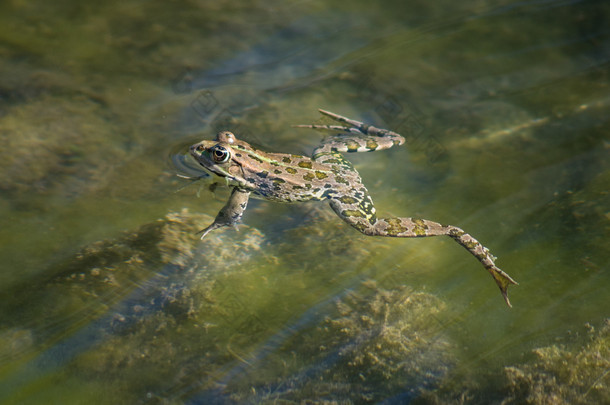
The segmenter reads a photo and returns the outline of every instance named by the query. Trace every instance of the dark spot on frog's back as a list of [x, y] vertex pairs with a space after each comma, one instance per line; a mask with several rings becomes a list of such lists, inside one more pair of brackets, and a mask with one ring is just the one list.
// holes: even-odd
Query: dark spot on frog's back
[[299, 167], [311, 169], [312, 167], [312, 163], [309, 161], [302, 161], [298, 163], [298, 165]]
[[275, 169], [274, 172], [276, 174], [280, 174], [283, 172], [281, 170]]
[[269, 173], [267, 171], [264, 171], [256, 173], [257, 176], [262, 178], [266, 178], [267, 177]]
[[336, 191], [331, 189], [328, 189], [324, 191], [321, 196], [321, 199], [327, 199], [332, 197], [334, 193], [335, 195], [336, 193]]
[[313, 173], [308, 173], [310, 172], [306, 173], [303, 177], [304, 180], [308, 181], [312, 181], [314, 178], [315, 177]]
[[286, 156], [282, 158], [282, 161], [285, 163], [291, 163], [291, 159], [287, 156]]
[[260, 163], [264, 163], [263, 162], [261, 159], [254, 155], [250, 154], [249, 153], [249, 157], [254, 160]]
[[274, 178], [272, 179], [273, 185], [273, 190], [277, 191], [281, 191], [282, 189], [282, 184], [287, 182], [284, 180], [280, 178]]
[[295, 174], [297, 173], [297, 169], [295, 169], [291, 167], [286, 167], [286, 172], [291, 174]]
[[342, 177], [340, 176], [335, 176], [335, 181], [338, 183], [342, 183], [347, 185], [351, 184], [349, 182]]

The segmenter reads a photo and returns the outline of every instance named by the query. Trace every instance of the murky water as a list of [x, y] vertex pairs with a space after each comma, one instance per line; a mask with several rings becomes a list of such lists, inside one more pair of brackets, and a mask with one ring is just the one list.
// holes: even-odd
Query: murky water
[[[610, 6], [602, 1], [470, 2], [175, 2], [124, 0], [99, 5], [68, 1], [11, 1], [0, 4], [0, 298], [0, 403], [331, 403], [500, 403], [610, 403], [608, 326], [610, 181], [608, 135], [610, 99]], [[509, 290], [513, 308], [507, 309], [494, 283], [475, 260], [448, 238], [394, 239], [364, 237], [341, 221], [325, 204], [284, 205], [252, 200], [239, 233], [226, 228], [200, 241], [194, 233], [208, 225], [229, 196], [226, 189], [209, 190], [207, 178], [191, 184], [178, 176], [171, 157], [186, 152], [189, 145], [224, 128], [269, 151], [309, 154], [322, 135], [289, 126], [319, 120], [318, 107], [397, 131], [407, 137], [407, 145], [370, 154], [350, 155], [382, 214], [419, 217], [459, 226], [482, 241], [498, 258], [497, 264], [521, 284]]]

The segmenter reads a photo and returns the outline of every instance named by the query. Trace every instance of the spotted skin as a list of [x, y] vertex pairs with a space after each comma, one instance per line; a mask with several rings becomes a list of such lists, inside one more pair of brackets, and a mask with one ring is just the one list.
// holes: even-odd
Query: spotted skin
[[228, 202], [221, 210], [212, 224], [202, 231], [202, 239], [212, 230], [227, 226], [234, 226], [240, 221], [250, 196], [263, 199], [281, 202], [321, 201], [328, 200], [331, 207], [339, 217], [365, 235], [409, 238], [414, 237], [449, 236], [475, 256], [495, 280], [507, 304], [511, 305], [507, 295], [507, 286], [518, 283], [495, 265], [495, 258], [481, 243], [458, 227], [440, 224], [429, 220], [400, 217], [377, 217], [373, 202], [356, 169], [341, 153], [350, 152], [367, 152], [385, 149], [404, 143], [405, 139], [397, 133], [365, 124], [324, 110], [320, 112], [343, 125], [298, 125], [298, 127], [332, 131], [335, 135], [327, 138], [314, 150], [311, 158], [292, 154], [268, 153], [255, 148], [226, 131], [221, 131], [213, 142], [205, 140], [192, 146], [190, 150], [194, 158], [207, 170], [223, 178], [233, 190]]

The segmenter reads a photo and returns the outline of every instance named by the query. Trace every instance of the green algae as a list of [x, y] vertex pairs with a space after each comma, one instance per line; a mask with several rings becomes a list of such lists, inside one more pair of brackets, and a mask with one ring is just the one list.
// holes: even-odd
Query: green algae
[[321, 322], [289, 339], [277, 349], [279, 356], [264, 363], [257, 371], [245, 372], [252, 375], [244, 382], [230, 383], [223, 389], [229, 394], [232, 401], [244, 401], [262, 403], [276, 403], [280, 401], [288, 403], [318, 402], [335, 403], [373, 403], [396, 396], [404, 398], [415, 397], [426, 387], [432, 386], [450, 370], [454, 362], [453, 345], [443, 334], [440, 320], [447, 307], [435, 297], [427, 293], [415, 292], [407, 288], [385, 290], [378, 287], [374, 281], [366, 281], [360, 287], [334, 303], [334, 308], [326, 314]]
[[[28, 286], [28, 294], [17, 297], [4, 296], [2, 300], [2, 338], [7, 347], [20, 350], [3, 353], [3, 364], [0, 374], [9, 378], [11, 372], [19, 375], [46, 352], [56, 350], [53, 346], [64, 340], [73, 340], [75, 349], [62, 350], [66, 353], [58, 358], [51, 354], [48, 361], [51, 365], [37, 364], [31, 372], [33, 378], [7, 399], [16, 401], [21, 392], [36, 390], [36, 384], [44, 384], [45, 380], [34, 371], [64, 367], [61, 357], [81, 359], [74, 364], [87, 364], [73, 375], [70, 368], [57, 372], [65, 378], [72, 380], [80, 373], [89, 375], [102, 368], [107, 372], [109, 367], [117, 362], [117, 351], [128, 358], [134, 357], [134, 345], [139, 337], [154, 341], [165, 328], [180, 321], [192, 319], [194, 308], [190, 290], [183, 285], [193, 276], [192, 266], [195, 259], [201, 260], [201, 250], [195, 248], [200, 242], [195, 234], [210, 217], [190, 214], [186, 212], [170, 214], [164, 219], [144, 226], [116, 240], [101, 241], [87, 246], [72, 259], [57, 265], [49, 272], [58, 275], [36, 286]], [[218, 249], [225, 250], [223, 246], [212, 243], [207, 246], [209, 262], [201, 261], [202, 265], [219, 260], [227, 260]], [[251, 248], [258, 252], [257, 232], [240, 244], [240, 254], [245, 258]], [[94, 337], [93, 342], [104, 340], [98, 349], [79, 356], [78, 346], [87, 342], [87, 335]], [[143, 292], [144, 297], [130, 298], [144, 286], [151, 286]], [[239, 255], [230, 254], [235, 263], [239, 262]], [[25, 316], [30, 321], [25, 325], [20, 322]], [[167, 343], [177, 337], [172, 333], [167, 339]], [[173, 280], [166, 285], [158, 281]], [[152, 366], [147, 363], [144, 367], [150, 371]]]
[[608, 403], [610, 399], [610, 386], [608, 382], [610, 370], [610, 321], [606, 320], [598, 329], [587, 323], [588, 331], [580, 339], [570, 344], [553, 345], [536, 349], [531, 354], [532, 360], [526, 363], [504, 368], [510, 393], [505, 403], [548, 404], [595, 404]]
[[[32, 363], [38, 357], [50, 356], [64, 379], [78, 379], [121, 379], [112, 395], [144, 397], [151, 389], [151, 381], [156, 381], [153, 394], [165, 396], [180, 384], [212, 386], [224, 377], [223, 368], [249, 355], [266, 336], [316, 299], [322, 291], [311, 288], [315, 278], [294, 276], [328, 269], [328, 263], [321, 263], [319, 268], [298, 268], [261, 249], [261, 233], [243, 226], [239, 233], [228, 230], [204, 243], [195, 235], [211, 218], [185, 212], [168, 215], [162, 220], [141, 227], [116, 240], [101, 241], [87, 246], [74, 257], [53, 266], [48, 272], [57, 276], [36, 286], [28, 286], [29, 293], [18, 297], [3, 296], [2, 337], [10, 348], [23, 348], [18, 355], [5, 353], [5, 363], [0, 373], [7, 376]], [[67, 365], [54, 357], [54, 344], [73, 339], [75, 348], [83, 344], [83, 334], [96, 337], [85, 352], [67, 350], [61, 357], [69, 359]], [[35, 384], [46, 384], [38, 376], [8, 398], [15, 401], [24, 392], [37, 389]], [[319, 227], [313, 219], [309, 227], [300, 228], [298, 234], [313, 238], [318, 238]], [[327, 246], [310, 243], [311, 249], [303, 255], [319, 254], [328, 255]], [[292, 249], [291, 237], [278, 245], [279, 252]], [[183, 369], [193, 369], [182, 381], [177, 379]], [[20, 319], [30, 318], [29, 328], [23, 330]], [[326, 276], [336, 280], [341, 274], [326, 271]], [[352, 251], [352, 259], [366, 253]], [[128, 365], [130, 373], [118, 372]], [[284, 311], [276, 310], [284, 302]], [[202, 362], [201, 357], [210, 359]]]
[[[370, 280], [342, 299], [320, 306], [321, 314], [307, 315], [303, 308], [310, 308], [322, 296], [334, 297], [338, 285], [353, 285], [355, 272], [346, 265], [354, 260], [361, 261], [367, 251], [347, 242], [341, 235], [350, 230], [330, 225], [322, 230], [319, 223], [329, 212], [312, 211], [301, 227], [288, 231], [282, 241], [263, 250], [261, 233], [243, 226], [240, 233], [228, 230], [202, 243], [194, 234], [212, 218], [183, 211], [144, 226], [116, 240], [100, 241], [84, 248], [77, 256], [52, 270], [55, 278], [32, 288], [31, 296], [3, 300], [3, 313], [14, 316], [1, 322], [7, 327], [0, 334], [7, 347], [21, 348], [16, 354], [3, 356], [7, 362], [0, 372], [6, 376], [44, 356], [51, 356], [43, 370], [56, 377], [34, 377], [6, 400], [10, 402], [25, 397], [36, 398], [39, 391], [59, 378], [69, 382], [66, 387], [82, 385], [81, 389], [96, 392], [105, 384], [107, 398], [154, 398], [165, 401], [179, 400], [193, 390], [213, 393], [218, 384], [227, 386], [218, 395], [231, 399], [314, 398], [319, 388], [332, 389], [328, 397], [339, 398], [351, 391], [350, 398], [371, 400], [402, 392], [404, 384], [418, 386], [408, 395], [416, 395], [422, 387], [430, 386], [451, 368], [453, 347], [441, 330], [445, 305], [433, 296], [404, 288], [384, 290]], [[304, 317], [306, 328], [302, 333], [278, 341], [274, 338], [294, 317]], [[67, 339], [77, 348], [85, 343], [86, 351], [62, 349], [64, 361], [55, 358], [52, 344]], [[308, 267], [302, 258], [314, 255], [333, 257], [334, 251], [346, 253]], [[31, 328], [20, 328], [19, 318], [36, 313], [44, 313], [44, 319], [32, 319]], [[319, 378], [299, 378], [301, 367], [318, 369]], [[342, 359], [329, 368], [317, 366], [337, 355]], [[261, 356], [261, 348], [278, 345], [271, 357]], [[287, 255], [298, 240], [305, 247], [296, 255]], [[330, 236], [328, 244], [313, 243], [322, 235]], [[229, 370], [244, 368], [244, 373], [235, 379]], [[279, 379], [285, 381], [281, 390], [271, 388]], [[94, 340], [87, 345], [81, 336], [84, 332]], [[62, 398], [64, 391], [48, 390]]]
[[0, 189], [5, 193], [15, 193], [14, 198], [22, 203], [26, 198], [31, 200], [31, 192], [35, 191], [46, 195], [66, 195], [72, 197], [87, 193], [104, 186], [104, 182], [112, 168], [127, 158], [125, 152], [115, 146], [122, 139], [116, 136], [117, 128], [104, 119], [102, 110], [98, 104], [89, 99], [77, 95], [72, 98], [64, 97], [39, 97], [35, 100], [9, 109], [6, 114], [0, 118], [0, 140], [5, 146], [0, 153]]
[[506, 366], [491, 375], [477, 376], [471, 372], [449, 378], [440, 383], [436, 389], [425, 391], [415, 403], [444, 404], [460, 404], [478, 402], [490, 402], [506, 404], [594, 404], [607, 403], [610, 398], [610, 389], [608, 383], [608, 375], [610, 368], [609, 337], [610, 325], [606, 319], [597, 327], [587, 323], [583, 328], [555, 338], [559, 343], [537, 348], [522, 356], [521, 361], [512, 366]]

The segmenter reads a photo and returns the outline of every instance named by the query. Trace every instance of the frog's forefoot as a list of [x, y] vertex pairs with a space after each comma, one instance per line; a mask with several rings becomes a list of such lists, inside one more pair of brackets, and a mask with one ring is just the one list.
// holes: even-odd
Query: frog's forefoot
[[224, 225], [222, 225], [215, 222], [195, 234], [202, 234], [200, 238], [202, 241], [206, 235], [213, 230], [223, 226]]

